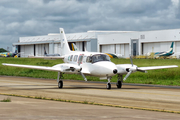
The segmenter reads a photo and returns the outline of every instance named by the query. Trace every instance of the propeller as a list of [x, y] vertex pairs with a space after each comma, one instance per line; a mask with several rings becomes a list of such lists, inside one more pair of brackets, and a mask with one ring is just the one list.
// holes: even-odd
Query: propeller
[[125, 81], [129, 76], [132, 72], [136, 72], [137, 71], [145, 73], [146, 73], [148, 72], [140, 69], [138, 69], [138, 68], [135, 64], [134, 66], [132, 59], [130, 55], [130, 59], [132, 67], [131, 67], [127, 69], [128, 73], [126, 75], [123, 80]]
[[[83, 59], [84, 55], [83, 53], [78, 60], [78, 65], [79, 67]], [[86, 82], [87, 80], [87, 79], [83, 73], [80, 71], [82, 71], [82, 67], [79, 72], [80, 72], [81, 76], [83, 77]]]

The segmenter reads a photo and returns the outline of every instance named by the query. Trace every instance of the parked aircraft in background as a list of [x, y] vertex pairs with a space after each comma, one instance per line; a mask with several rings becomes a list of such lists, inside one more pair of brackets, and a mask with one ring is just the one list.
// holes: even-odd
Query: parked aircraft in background
[[18, 56], [17, 50], [14, 51], [16, 52], [2, 52], [0, 53], [0, 57], [13, 57], [17, 58]]
[[111, 58], [125, 58], [122, 54], [118, 54], [108, 53], [104, 53], [106, 54]]
[[174, 42], [172, 42], [170, 47], [169, 51], [159, 52], [151, 53], [147, 53], [147, 56], [151, 56], [150, 55], [154, 57], [154, 58], [163, 57], [168, 57], [174, 54], [173, 49]]
[[[87, 80], [85, 76], [85, 75], [98, 77], [101, 79], [106, 79], [108, 80], [107, 85], [107, 89], [111, 89], [111, 83], [110, 83], [112, 76], [118, 75], [117, 84], [117, 88], [121, 88], [123, 80], [124, 80], [126, 80], [130, 74], [135, 72], [137, 71], [142, 72], [146, 72], [146, 70], [162, 69], [167, 68], [173, 68], [178, 67], [177, 65], [161, 66], [141, 67], [137, 67], [137, 66], [133, 64], [132, 59], [129, 60], [131, 60], [131, 64], [117, 64], [117, 65], [110, 61], [110, 57], [107, 55], [103, 53], [95, 52], [90, 52], [84, 51], [86, 52], [76, 51], [71, 51], [68, 44], [63, 28], [60, 28], [61, 51], [62, 52], [61, 54], [63, 59], [65, 63], [61, 64], [58, 64], [51, 67], [40, 66], [26, 65], [15, 64], [3, 63], [3, 65], [8, 66], [36, 69], [54, 71], [58, 72], [57, 83], [58, 81], [58, 87], [61, 88], [63, 87], [63, 83], [62, 79], [63, 73], [74, 74], [79, 74], [83, 77], [86, 82]], [[123, 74], [127, 74], [126, 75], [123, 79]]]
[[159, 52], [154, 53], [154, 55], [159, 57], [163, 56], [166, 57], [170, 56], [174, 54], [173, 49], [174, 42], [173, 41], [170, 47], [169, 51]]

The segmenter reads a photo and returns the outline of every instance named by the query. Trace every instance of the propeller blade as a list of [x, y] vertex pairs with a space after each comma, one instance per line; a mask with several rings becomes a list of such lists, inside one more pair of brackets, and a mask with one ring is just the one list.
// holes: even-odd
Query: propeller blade
[[130, 55], [130, 60], [133, 68], [133, 62], [131, 57]]
[[86, 82], [87, 80], [87, 79], [84, 74], [80, 71], [81, 76], [83, 77]]
[[132, 72], [131, 70], [130, 72], [128, 72], [126, 76], [125, 76], [123, 80], [125, 81], [129, 76]]

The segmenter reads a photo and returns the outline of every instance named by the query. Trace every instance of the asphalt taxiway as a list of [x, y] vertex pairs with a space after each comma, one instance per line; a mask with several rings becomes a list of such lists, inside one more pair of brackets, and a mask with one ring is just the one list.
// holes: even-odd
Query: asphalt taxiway
[[[73, 103], [68, 103], [53, 101], [32, 99], [28, 98], [20, 98], [9, 96], [12, 98], [12, 102], [8, 103], [4, 103], [0, 102], [0, 118], [7, 119], [11, 118], [11, 115], [15, 114], [18, 119], [32, 117], [36, 119], [43, 119], [47, 116], [47, 119], [59, 119], [55, 117], [59, 117], [62, 116], [62, 119], [80, 119], [101, 119], [105, 118], [110, 119], [117, 119], [121, 118], [126, 119], [143, 119], [147, 118], [154, 119], [180, 119], [180, 114], [174, 114], [180, 112], [180, 88], [173, 88], [157, 86], [129, 85], [123, 85], [122, 89], [117, 89], [115, 85], [116, 84], [112, 84], [112, 89], [107, 91], [106, 87], [106, 83], [87, 82], [64, 80], [64, 89], [58, 89], [56, 80], [38, 79], [32, 78], [18, 77], [14, 77], [0, 76], [0, 94], [10, 94], [43, 97], [48, 98], [68, 100], [79, 101], [85, 101], [102, 104], [111, 105], [117, 105], [126, 108], [119, 108], [103, 106], [97, 106], [81, 104]], [[152, 111], [136, 110], [137, 109], [143, 109], [159, 111], [171, 111], [175, 113], [157, 112]], [[0, 95], [0, 100], [8, 96]], [[125, 109], [127, 108], [133, 108], [131, 109]], [[9, 113], [10, 117], [7, 117]], [[83, 118], [78, 118], [81, 116]], [[27, 111], [27, 113], [23, 112]]]

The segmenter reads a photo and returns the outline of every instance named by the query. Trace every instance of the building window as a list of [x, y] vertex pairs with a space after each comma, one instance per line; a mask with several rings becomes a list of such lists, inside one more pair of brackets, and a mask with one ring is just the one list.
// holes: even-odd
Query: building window
[[141, 35], [140, 37], [141, 39], [145, 39], [145, 35]]

